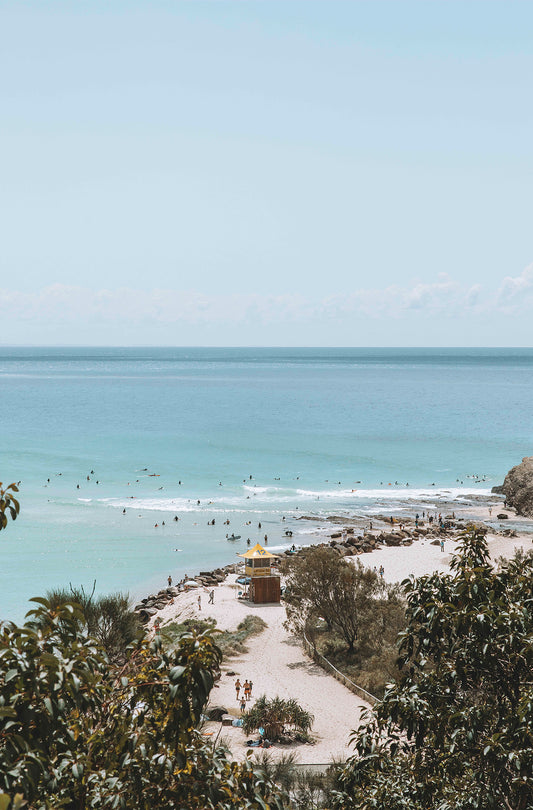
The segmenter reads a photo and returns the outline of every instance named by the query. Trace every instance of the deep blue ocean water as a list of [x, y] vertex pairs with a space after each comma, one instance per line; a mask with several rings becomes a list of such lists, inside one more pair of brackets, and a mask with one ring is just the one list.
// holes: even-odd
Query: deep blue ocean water
[[[346, 349], [0, 348], [0, 478], [5, 484], [21, 480], [21, 516], [0, 535], [0, 618], [20, 619], [28, 608], [27, 599], [57, 585], [97, 583], [97, 591], [128, 590], [135, 596], [165, 585], [169, 572], [175, 578], [234, 560], [249, 536], [254, 543], [268, 533], [271, 549], [287, 544], [282, 532], [290, 525], [296, 542], [305, 542], [314, 528], [311, 521], [295, 520], [299, 515], [364, 514], [403, 510], [408, 514], [422, 503], [429, 505], [456, 499], [463, 504], [487, 494], [523, 456], [533, 454], [533, 349]], [[241, 541], [227, 543], [226, 532], [241, 534]]]

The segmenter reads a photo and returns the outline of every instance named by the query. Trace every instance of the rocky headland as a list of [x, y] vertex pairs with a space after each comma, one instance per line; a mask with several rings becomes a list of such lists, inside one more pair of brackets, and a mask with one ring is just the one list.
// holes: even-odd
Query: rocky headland
[[504, 480], [502, 487], [496, 487], [492, 490], [504, 495], [506, 500], [506, 505], [516, 510], [517, 514], [526, 517], [533, 517], [533, 456], [523, 458], [521, 463], [512, 468], [507, 474]]

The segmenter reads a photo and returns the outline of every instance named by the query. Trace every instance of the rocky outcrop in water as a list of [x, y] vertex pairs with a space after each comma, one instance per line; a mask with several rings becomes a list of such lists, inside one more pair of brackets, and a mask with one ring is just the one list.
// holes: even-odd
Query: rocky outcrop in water
[[507, 473], [502, 488], [502, 492], [506, 499], [506, 503], [508, 507], [513, 507], [520, 516], [533, 517], [533, 456], [523, 458], [521, 464], [514, 467]]

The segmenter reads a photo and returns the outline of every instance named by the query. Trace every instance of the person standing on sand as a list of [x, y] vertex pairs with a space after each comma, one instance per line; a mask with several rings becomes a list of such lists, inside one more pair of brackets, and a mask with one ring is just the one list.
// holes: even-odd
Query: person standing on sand
[[171, 587], [172, 585], [172, 577], [170, 574], [168, 577], [168, 587]]
[[244, 697], [242, 697], [240, 703], [240, 707], [241, 713], [244, 713], [246, 710], [246, 702]]
[[198, 609], [201, 610], [201, 594], [199, 594], [198, 597]]
[[208, 604], [214, 604], [214, 590], [213, 588], [210, 592], [209, 597]]
[[239, 678], [236, 679], [235, 683], [236, 695], [236, 699], [239, 700], [239, 695], [241, 687], [241, 684]]
[[253, 683], [250, 679], [249, 684], [249, 699], [250, 699], [252, 695]]
[[246, 679], [243, 685], [244, 695], [245, 700], [248, 700], [249, 698], [248, 691], [249, 693], [249, 684], [247, 679]]

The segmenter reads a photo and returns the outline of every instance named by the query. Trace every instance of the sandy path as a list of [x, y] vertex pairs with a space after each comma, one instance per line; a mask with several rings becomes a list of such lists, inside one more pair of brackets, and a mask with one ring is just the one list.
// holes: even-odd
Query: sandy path
[[[310, 660], [297, 640], [284, 629], [285, 609], [281, 604], [257, 605], [237, 599], [238, 588], [235, 584], [235, 575], [230, 575], [224, 584], [216, 588], [214, 605], [207, 604], [208, 590], [200, 592], [202, 608], [198, 608], [198, 591], [180, 595], [172, 605], [159, 612], [163, 625], [178, 618], [182, 620], [192, 616], [213, 617], [221, 630], [234, 630], [247, 615], [259, 615], [268, 625], [259, 635], [249, 638], [246, 644], [248, 652], [223, 661], [221, 677], [211, 693], [210, 705], [222, 705], [236, 718], [240, 716], [239, 703], [236, 699], [234, 683], [238, 676], [243, 684], [246, 679], [253, 681], [252, 705], [254, 699], [264, 694], [268, 697], [294, 698], [315, 717], [311, 735], [316, 741], [314, 745], [274, 746], [270, 751], [274, 757], [293, 750], [301, 763], [329, 763], [332, 758], [344, 759], [351, 753], [348, 743], [352, 730], [358, 726], [361, 709], [367, 707], [363, 701]], [[221, 725], [213, 722], [206, 725], [205, 731], [212, 737], [218, 736], [228, 744], [235, 759], [243, 759], [250, 750], [245, 744], [246, 738], [241, 728]], [[228, 671], [237, 673], [227, 676]]]
[[[276, 746], [271, 750], [273, 755], [293, 750], [301, 763], [328, 763], [333, 759], [345, 759], [350, 753], [348, 743], [352, 730], [359, 725], [361, 709], [366, 707], [363, 701], [325, 672], [307, 657], [298, 641], [284, 629], [285, 611], [282, 605], [259, 609], [263, 619], [268, 622], [267, 628], [259, 635], [250, 639], [247, 644], [248, 652], [230, 661], [225, 665], [217, 688], [213, 690], [211, 703], [224, 706], [237, 717], [241, 714], [235, 694], [234, 682], [238, 676], [243, 684], [245, 678], [253, 682], [252, 700], [264, 694], [269, 698], [278, 696], [284, 699], [295, 698], [304, 709], [312, 713], [315, 718], [311, 735], [316, 741], [314, 745], [305, 744], [292, 747]], [[245, 736], [240, 728], [224, 727], [220, 736], [230, 745], [233, 754], [237, 759], [244, 758], [249, 749], [245, 746]], [[213, 727], [218, 731], [219, 724], [208, 724]], [[226, 674], [228, 670], [237, 673], [231, 676]]]

